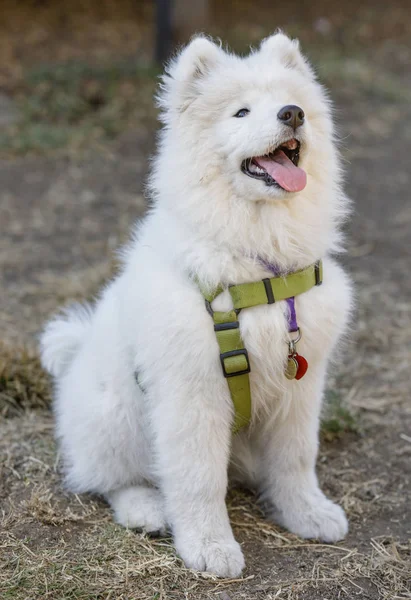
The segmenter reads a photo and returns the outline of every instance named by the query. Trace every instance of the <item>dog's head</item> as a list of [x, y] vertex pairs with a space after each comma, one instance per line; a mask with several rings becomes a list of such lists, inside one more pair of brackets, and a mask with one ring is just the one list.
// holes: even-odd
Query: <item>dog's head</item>
[[194, 181], [206, 182], [218, 178], [238, 197], [251, 201], [269, 201], [284, 199], [324, 180], [328, 162], [332, 160], [332, 127], [328, 101], [310, 66], [300, 52], [298, 43], [280, 32], [263, 41], [258, 50], [243, 58], [228, 53], [204, 36], [195, 38], [168, 67], [159, 100], [168, 135], [168, 147], [173, 147], [175, 166], [180, 171], [193, 173]]

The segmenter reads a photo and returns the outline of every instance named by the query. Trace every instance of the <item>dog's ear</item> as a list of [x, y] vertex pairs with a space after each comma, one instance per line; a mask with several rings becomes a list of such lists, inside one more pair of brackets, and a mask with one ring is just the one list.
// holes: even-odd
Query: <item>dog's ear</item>
[[296, 69], [306, 75], [313, 75], [313, 72], [308, 62], [301, 53], [299, 43], [296, 39], [293, 40], [280, 31], [265, 39], [261, 43], [260, 50], [261, 54], [274, 57], [280, 60], [285, 66]]
[[221, 59], [223, 54], [223, 50], [207, 37], [203, 36], [196, 36], [191, 41], [182, 51], [178, 57], [171, 64], [168, 70], [170, 76], [174, 79], [181, 82], [187, 82], [191, 83], [207, 75]]
[[[207, 37], [201, 36], [196, 36], [181, 52], [176, 58], [172, 59], [166, 69], [166, 74], [163, 78], [162, 93], [159, 98], [160, 104], [164, 107], [171, 106], [183, 112], [187, 107], [201, 92], [201, 86], [207, 76], [218, 64], [224, 58], [224, 51]], [[167, 102], [162, 101], [163, 95], [167, 96]]]

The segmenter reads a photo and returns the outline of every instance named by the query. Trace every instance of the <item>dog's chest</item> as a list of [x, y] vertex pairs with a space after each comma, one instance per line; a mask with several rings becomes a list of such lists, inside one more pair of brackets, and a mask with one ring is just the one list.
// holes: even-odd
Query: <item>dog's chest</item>
[[[244, 345], [249, 354], [251, 366], [251, 372], [250, 376], [253, 394], [259, 396], [282, 392], [293, 384], [286, 379], [285, 374], [289, 352], [289, 340], [296, 337], [296, 333], [289, 333], [290, 325], [290, 308], [286, 301], [281, 301], [273, 304], [244, 309], [239, 313], [240, 330]], [[301, 334], [301, 338], [296, 347], [297, 352], [306, 358], [309, 368], [313, 369], [318, 362], [327, 355], [330, 337], [334, 337], [333, 330], [338, 325], [332, 321], [333, 311], [332, 300], [327, 293], [326, 285], [324, 288], [316, 288], [295, 298], [295, 317]], [[212, 307], [216, 310], [229, 310], [231, 306], [231, 299], [228, 292], [224, 292], [214, 302]]]

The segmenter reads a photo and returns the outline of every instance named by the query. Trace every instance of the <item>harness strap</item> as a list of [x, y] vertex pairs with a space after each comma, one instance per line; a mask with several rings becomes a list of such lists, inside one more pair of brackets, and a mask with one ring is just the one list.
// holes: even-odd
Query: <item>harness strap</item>
[[238, 316], [241, 309], [264, 304], [271, 304], [277, 301], [285, 300], [305, 292], [313, 287], [322, 283], [322, 262], [318, 261], [303, 270], [253, 283], [234, 285], [228, 287], [235, 309], [227, 312], [213, 311], [211, 303], [224, 289], [221, 284], [212, 292], [205, 291], [197, 281], [202, 294], [205, 299], [207, 309], [213, 319], [215, 332], [220, 351], [220, 358], [223, 374], [227, 381], [235, 413], [233, 428], [233, 434], [248, 425], [251, 418], [251, 397], [249, 376], [250, 370], [250, 364], [248, 354], [241, 337]]
[[322, 269], [322, 261], [318, 261], [304, 269], [284, 276], [269, 278], [256, 282], [229, 286], [229, 291], [233, 301], [233, 305], [235, 309], [248, 308], [254, 306], [265, 304], [270, 304], [296, 296], [307, 291], [316, 285], [321, 285], [323, 276]]
[[220, 359], [224, 376], [226, 377], [232, 400], [234, 407], [234, 414], [233, 433], [235, 433], [248, 424], [251, 418], [251, 398], [249, 377], [250, 367], [247, 350], [245, 348], [240, 333], [239, 324], [236, 311], [231, 311], [227, 313], [221, 313], [217, 312], [213, 314], [215, 332], [220, 351]]

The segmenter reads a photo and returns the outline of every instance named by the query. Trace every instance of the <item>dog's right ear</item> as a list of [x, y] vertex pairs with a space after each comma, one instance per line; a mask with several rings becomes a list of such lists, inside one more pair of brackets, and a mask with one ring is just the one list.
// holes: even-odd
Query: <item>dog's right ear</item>
[[166, 73], [163, 78], [162, 87], [162, 92], [159, 97], [159, 104], [164, 109], [168, 109], [172, 108], [181, 112], [185, 110], [189, 105], [201, 92], [201, 88], [207, 76], [218, 64], [222, 59], [225, 53], [222, 49], [209, 39], [203, 36], [197, 36], [186, 46], [176, 58], [172, 59], [166, 69]]

